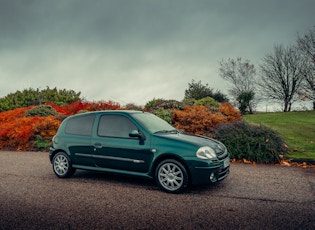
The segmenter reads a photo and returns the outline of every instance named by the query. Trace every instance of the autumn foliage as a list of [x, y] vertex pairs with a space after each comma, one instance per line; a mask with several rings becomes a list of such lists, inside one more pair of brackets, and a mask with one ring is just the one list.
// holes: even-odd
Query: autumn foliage
[[111, 110], [119, 109], [120, 105], [112, 102], [87, 102], [77, 101], [63, 106], [59, 106], [50, 102], [44, 105], [50, 106], [57, 112], [58, 116], [26, 116], [27, 112], [35, 108], [35, 106], [31, 106], [7, 111], [0, 113], [0, 149], [25, 150], [29, 150], [38, 149], [37, 143], [38, 139], [45, 142], [49, 143], [52, 138], [55, 134], [63, 118], [67, 116], [75, 114], [81, 111]]
[[[230, 104], [226, 102], [221, 102], [217, 108], [201, 105], [187, 106], [183, 108], [179, 107], [164, 108], [159, 108], [157, 116], [168, 117], [169, 122], [178, 129], [182, 130], [188, 133], [203, 135], [215, 138], [223, 142], [231, 151], [231, 158], [238, 160], [245, 160], [249, 162], [280, 162], [282, 155], [286, 152], [283, 148], [284, 144], [280, 137], [273, 132], [262, 127], [256, 127], [248, 125], [242, 121], [241, 113]], [[0, 150], [47, 150], [53, 137], [56, 133], [63, 119], [68, 116], [79, 113], [88, 111], [111, 110], [123, 109], [119, 104], [109, 101], [91, 102], [77, 101], [62, 106], [52, 103], [47, 103], [39, 105], [35, 105], [2, 112], [0, 112]]]
[[[47, 147], [63, 119], [67, 116], [82, 112], [90, 111], [111, 110], [121, 109], [120, 105], [111, 101], [107, 102], [103, 101], [95, 102], [78, 101], [62, 106], [52, 103], [46, 103], [43, 105], [35, 106], [30, 106], [2, 112], [0, 114], [0, 149], [25, 150], [31, 150], [43, 148], [43, 143]], [[183, 130], [190, 133], [212, 136], [210, 135], [216, 127], [220, 124], [241, 119], [241, 115], [233, 106], [228, 103], [221, 103], [219, 109], [215, 112], [204, 106], [200, 106], [186, 107], [182, 110], [178, 109], [173, 110], [172, 115], [172, 122], [176, 128]], [[47, 106], [51, 110], [53, 110], [55, 115], [51, 115], [43, 116], [44, 112], [43, 109], [48, 109]], [[34, 114], [34, 111], [38, 111], [38, 114]]]
[[225, 102], [221, 103], [219, 109], [215, 112], [211, 110], [204, 106], [198, 106], [198, 105], [191, 107], [187, 106], [182, 110], [174, 110], [172, 116], [172, 120], [176, 128], [183, 130], [189, 133], [203, 135], [211, 136], [216, 127], [221, 124], [234, 121], [241, 121], [241, 115], [239, 111], [234, 108], [231, 104]]
[[0, 149], [20, 149], [22, 150], [32, 148], [32, 142], [35, 135], [42, 132], [38, 126], [44, 122], [50, 126], [53, 124], [53, 126], [58, 128], [60, 122], [53, 117], [41, 117], [37, 116], [31, 117], [25, 117], [24, 114], [35, 106], [28, 106], [30, 107], [20, 108], [0, 113], [0, 121], [1, 125], [0, 130]]
[[55, 109], [59, 114], [66, 115], [66, 116], [71, 115], [78, 113], [82, 111], [90, 111], [109, 110], [113, 110], [120, 109], [120, 105], [116, 103], [111, 101], [105, 102], [106, 101], [92, 102], [77, 101], [72, 103], [71, 103], [64, 106], [59, 106], [53, 103], [47, 103], [47, 105], [49, 105]]

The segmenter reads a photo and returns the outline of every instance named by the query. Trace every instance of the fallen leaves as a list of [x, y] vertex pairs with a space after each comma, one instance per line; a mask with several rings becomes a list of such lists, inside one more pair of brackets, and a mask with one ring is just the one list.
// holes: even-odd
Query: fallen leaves
[[[309, 168], [315, 168], [315, 164], [312, 162], [305, 162], [307, 161], [301, 162], [293, 162], [289, 160], [285, 159], [283, 159], [278, 163], [277, 163], [273, 165], [288, 167], [299, 167], [304, 169]], [[238, 160], [234, 158], [235, 159], [231, 159], [231, 163], [240, 163], [256, 165], [258, 163], [250, 161], [244, 158], [242, 160]]]
[[284, 159], [282, 160], [281, 160], [280, 164], [281, 166], [294, 167], [299, 167], [304, 169], [309, 168], [315, 168], [315, 164], [306, 162], [307, 161], [301, 162], [293, 162], [289, 160]]

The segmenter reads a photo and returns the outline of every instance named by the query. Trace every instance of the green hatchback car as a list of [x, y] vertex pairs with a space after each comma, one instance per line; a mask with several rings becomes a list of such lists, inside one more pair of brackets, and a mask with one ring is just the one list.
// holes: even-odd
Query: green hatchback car
[[229, 175], [230, 160], [227, 148], [219, 141], [205, 137], [186, 134], [176, 129], [165, 121], [150, 113], [138, 111], [114, 110], [116, 111], [106, 111], [88, 112], [67, 117], [61, 124], [56, 134], [53, 138], [49, 154], [50, 161], [54, 172], [58, 177], [63, 178], [72, 176], [76, 169], [92, 170], [113, 173], [118, 173], [154, 179], [159, 187], [164, 191], [172, 193], [179, 193], [188, 186], [214, 183], [224, 179]]

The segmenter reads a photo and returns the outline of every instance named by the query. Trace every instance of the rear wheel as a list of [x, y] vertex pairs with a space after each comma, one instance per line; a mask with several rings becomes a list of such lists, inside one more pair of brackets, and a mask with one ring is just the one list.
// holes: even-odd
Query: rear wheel
[[186, 170], [184, 166], [179, 162], [175, 160], [171, 159], [168, 159], [163, 161], [157, 166], [155, 174], [155, 178], [157, 183], [162, 190], [171, 193], [178, 193], [182, 191], [188, 184], [188, 175]]
[[58, 176], [58, 177], [63, 178], [71, 177], [75, 172], [75, 170], [72, 166], [70, 157], [65, 153], [63, 152], [58, 152], [53, 158], [52, 164], [54, 173]]

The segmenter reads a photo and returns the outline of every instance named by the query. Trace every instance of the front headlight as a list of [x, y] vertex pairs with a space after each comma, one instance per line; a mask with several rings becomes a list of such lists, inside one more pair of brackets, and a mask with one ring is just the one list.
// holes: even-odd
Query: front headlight
[[213, 159], [217, 157], [215, 151], [211, 148], [207, 146], [205, 146], [200, 148], [199, 148], [197, 152], [196, 151], [196, 156], [201, 159]]

